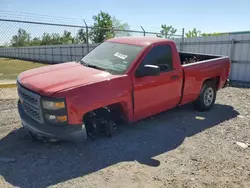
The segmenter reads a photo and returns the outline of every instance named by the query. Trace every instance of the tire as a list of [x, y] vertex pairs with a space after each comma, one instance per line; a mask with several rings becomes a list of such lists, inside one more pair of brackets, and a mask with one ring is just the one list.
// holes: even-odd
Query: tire
[[213, 106], [215, 102], [216, 98], [217, 91], [216, 87], [216, 83], [211, 81], [207, 82], [205, 82], [202, 88], [200, 95], [196, 100], [194, 103], [194, 108], [197, 110], [202, 112], [210, 110]]

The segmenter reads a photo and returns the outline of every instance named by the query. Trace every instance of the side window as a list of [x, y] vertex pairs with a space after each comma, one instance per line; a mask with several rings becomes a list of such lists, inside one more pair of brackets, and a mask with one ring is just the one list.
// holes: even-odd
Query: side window
[[173, 66], [172, 57], [171, 47], [168, 45], [161, 45], [153, 48], [147, 55], [144, 59], [142, 63], [143, 66], [147, 64], [150, 65], [156, 65], [160, 67], [161, 72], [164, 72], [168, 71], [173, 70]]

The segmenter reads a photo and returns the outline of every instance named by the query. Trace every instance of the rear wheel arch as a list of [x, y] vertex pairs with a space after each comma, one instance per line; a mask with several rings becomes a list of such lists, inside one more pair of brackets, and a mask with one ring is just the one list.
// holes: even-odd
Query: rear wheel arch
[[215, 84], [216, 89], [218, 90], [219, 89], [220, 81], [220, 76], [215, 76], [217, 77], [209, 78], [203, 81], [203, 83], [201, 87], [201, 92], [203, 87], [206, 83], [208, 83], [209, 82]]
[[[193, 102], [195, 109], [197, 109], [199, 111], [205, 111], [210, 110], [213, 106], [215, 102], [216, 98], [217, 90], [218, 89], [217, 84], [218, 84], [216, 79], [212, 79], [212, 80], [209, 79], [203, 83], [202, 88], [200, 92], [199, 97]], [[208, 104], [206, 100], [209, 100], [209, 102]], [[209, 93], [210, 91], [210, 95]], [[208, 97], [209, 95], [209, 99]]]

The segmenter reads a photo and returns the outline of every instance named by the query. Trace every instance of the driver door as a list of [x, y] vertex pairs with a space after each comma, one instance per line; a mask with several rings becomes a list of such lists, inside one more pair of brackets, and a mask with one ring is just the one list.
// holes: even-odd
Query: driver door
[[177, 106], [181, 97], [182, 79], [182, 72], [175, 69], [173, 60], [172, 56], [171, 47], [167, 44], [163, 44], [152, 47], [151, 49], [142, 61], [138, 68], [139, 69], [143, 68], [145, 64], [146, 65], [156, 65], [160, 67], [160, 75], [154, 76], [134, 77], [134, 115], [135, 119], [141, 119], [155, 114], [163, 111]]

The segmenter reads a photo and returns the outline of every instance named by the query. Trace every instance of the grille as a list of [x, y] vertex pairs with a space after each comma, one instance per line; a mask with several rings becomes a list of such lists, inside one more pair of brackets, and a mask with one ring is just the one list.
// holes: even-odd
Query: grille
[[19, 90], [19, 94], [21, 95], [22, 99], [27, 101], [35, 105], [39, 104], [38, 103], [37, 99], [33, 98], [35, 97], [30, 96], [26, 93], [22, 92], [24, 91]]
[[34, 107], [39, 107], [39, 95], [35, 94], [24, 88], [19, 84], [18, 87], [18, 91], [19, 97], [23, 99], [25, 101], [29, 103]]
[[22, 105], [26, 114], [35, 120], [41, 123], [43, 123], [43, 118], [40, 103], [40, 96], [37, 94], [30, 91], [23, 87], [18, 83], [18, 90], [19, 98], [23, 101]]
[[38, 121], [41, 122], [41, 115], [39, 111], [40, 110], [35, 109], [31, 106], [24, 102], [23, 101], [23, 106], [24, 110], [29, 116]]

